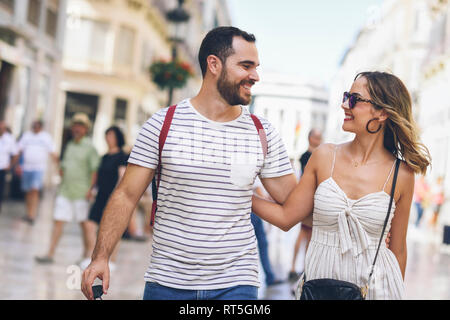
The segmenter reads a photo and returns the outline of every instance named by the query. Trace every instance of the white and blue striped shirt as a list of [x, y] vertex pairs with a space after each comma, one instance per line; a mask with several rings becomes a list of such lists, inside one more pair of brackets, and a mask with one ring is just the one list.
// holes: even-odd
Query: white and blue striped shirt
[[[241, 114], [236, 120], [228, 122], [214, 122], [200, 115], [187, 99], [178, 103], [162, 154], [162, 166], [161, 179], [158, 195], [158, 209], [156, 214], [150, 265], [145, 275], [145, 280], [174, 288], [196, 290], [218, 289], [241, 285], [259, 286], [258, 269], [258, 254], [255, 234], [250, 220], [252, 189], [257, 174], [263, 178], [279, 177], [293, 172], [287, 153], [279, 135], [266, 120], [260, 119], [267, 135], [268, 153], [264, 160], [261, 142], [256, 128], [247, 109], [243, 106]], [[128, 161], [134, 164], [153, 169], [158, 168], [159, 136], [168, 107], [156, 113], [143, 125]]]

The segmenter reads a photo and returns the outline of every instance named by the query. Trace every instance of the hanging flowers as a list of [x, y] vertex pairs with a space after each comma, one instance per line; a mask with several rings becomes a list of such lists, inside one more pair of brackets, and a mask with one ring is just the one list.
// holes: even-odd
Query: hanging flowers
[[191, 67], [188, 63], [177, 60], [168, 62], [164, 60], [159, 60], [152, 63], [150, 67], [150, 72], [152, 79], [157, 85], [162, 90], [170, 87], [175, 88], [182, 88], [186, 83], [189, 78], [193, 76], [193, 72]]

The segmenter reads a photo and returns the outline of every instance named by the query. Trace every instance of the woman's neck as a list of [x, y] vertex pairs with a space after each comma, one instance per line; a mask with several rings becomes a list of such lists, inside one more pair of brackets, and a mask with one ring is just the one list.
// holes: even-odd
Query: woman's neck
[[108, 154], [114, 154], [119, 152], [120, 150], [121, 149], [117, 146], [113, 147], [110, 147], [108, 151]]
[[383, 144], [384, 138], [383, 132], [374, 136], [365, 135], [363, 136], [357, 135], [354, 140], [350, 143], [349, 148], [350, 154], [354, 161], [356, 161], [360, 165], [364, 165], [369, 164], [373, 162], [377, 162], [383, 159], [386, 151]]

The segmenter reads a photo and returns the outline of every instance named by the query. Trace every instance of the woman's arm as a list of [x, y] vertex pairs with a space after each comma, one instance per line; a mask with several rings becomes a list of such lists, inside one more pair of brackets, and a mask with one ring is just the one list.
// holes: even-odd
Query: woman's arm
[[[287, 231], [301, 221], [309, 216], [313, 210], [313, 199], [317, 184], [316, 173], [320, 156], [323, 151], [318, 150], [318, 152], [314, 152], [309, 160], [304, 173], [298, 184], [289, 195], [283, 205], [265, 200], [255, 195], [253, 197], [253, 204], [252, 211], [263, 219], [285, 231]], [[265, 184], [263, 178], [262, 180], [263, 184]]]
[[402, 162], [397, 184], [399, 186], [400, 196], [396, 204], [396, 209], [392, 220], [390, 234], [391, 232], [391, 238], [389, 246], [389, 249], [393, 252], [397, 259], [399, 264], [403, 279], [405, 275], [407, 256], [407, 247], [406, 240], [409, 217], [411, 204], [414, 191], [414, 173]]

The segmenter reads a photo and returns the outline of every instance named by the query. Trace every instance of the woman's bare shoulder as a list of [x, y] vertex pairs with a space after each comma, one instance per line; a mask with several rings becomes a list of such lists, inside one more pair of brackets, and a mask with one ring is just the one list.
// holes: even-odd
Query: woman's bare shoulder
[[400, 182], [401, 180], [402, 185], [406, 187], [406, 189], [410, 189], [413, 190], [414, 186], [415, 178], [415, 174], [413, 170], [409, 167], [405, 161], [401, 161], [401, 163], [399, 169], [398, 178]]
[[323, 143], [318, 147], [314, 150], [313, 154], [316, 154], [316, 158], [325, 159], [323, 158], [329, 159], [330, 157], [333, 158], [336, 148], [340, 148], [345, 147], [346, 144], [347, 146], [347, 143], [339, 144], [327, 143]]
[[332, 143], [324, 143], [319, 146], [313, 151], [313, 154], [316, 154], [317, 157], [322, 157], [326, 156], [333, 155], [335, 149], [337, 145]]
[[307, 163], [311, 162], [311, 166], [315, 168], [316, 169], [320, 168], [326, 163], [330, 163], [330, 166], [333, 159], [335, 150], [338, 145], [330, 143], [324, 143], [319, 146], [313, 151], [310, 159]]

